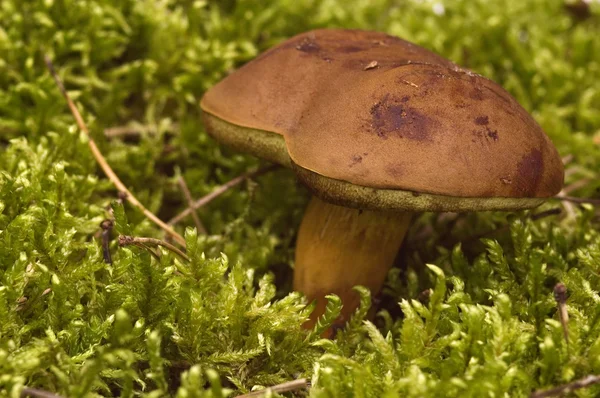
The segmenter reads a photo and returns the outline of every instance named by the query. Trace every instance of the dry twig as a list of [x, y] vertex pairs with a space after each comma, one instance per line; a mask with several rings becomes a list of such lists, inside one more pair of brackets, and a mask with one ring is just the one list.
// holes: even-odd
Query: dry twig
[[142, 205], [136, 197], [131, 193], [114, 172], [103, 156], [92, 137], [83, 119], [76, 106], [69, 96], [62, 82], [58, 76], [49, 57], [45, 55], [45, 61], [48, 68], [63, 96], [66, 100], [71, 111], [80, 129], [85, 133], [88, 138], [88, 144], [96, 160], [104, 172], [119, 191], [123, 192], [130, 203], [142, 211], [144, 215], [164, 230], [180, 244], [185, 246], [185, 239], [180, 235], [170, 226], [166, 224]]
[[237, 396], [237, 398], [243, 398], [260, 397], [264, 396], [267, 392], [269, 390], [273, 392], [279, 393], [292, 391], [302, 389], [307, 389], [310, 387], [310, 383], [306, 379], [302, 378], [280, 384], [260, 390], [251, 392], [247, 394]]
[[146, 248], [149, 246], [159, 246], [163, 247], [179, 256], [187, 262], [191, 261], [189, 257], [183, 252], [179, 249], [173, 245], [169, 243], [158, 239], [146, 237], [136, 237], [124, 235], [120, 235], [118, 239], [120, 246], [135, 245], [139, 247]]
[[[130, 125], [120, 126], [108, 128], [104, 130], [104, 135], [108, 138], [127, 137], [132, 136], [136, 137], [146, 132], [153, 134], [156, 134], [158, 130], [156, 127], [152, 126]], [[165, 130], [169, 132], [173, 132], [180, 128], [177, 123], [173, 123]]]
[[40, 398], [62, 398], [61, 396], [42, 390], [33, 388], [29, 388], [27, 387], [22, 390], [20, 397], [23, 398], [29, 397]]
[[[189, 208], [193, 207], [194, 202], [188, 187], [183, 176], [179, 176], [178, 183], [187, 201]], [[193, 219], [196, 226], [198, 232], [205, 235], [207, 234], [207, 231], [199, 217], [195, 208], [191, 213]]]
[[577, 203], [587, 203], [595, 205], [600, 205], [600, 199], [588, 198], [583, 198], [564, 195], [558, 195], [554, 197], [559, 200], [568, 202]]
[[564, 194], [569, 194], [569, 193], [577, 190], [586, 186], [590, 184], [594, 180], [591, 178], [584, 178], [582, 179], [574, 182], [564, 187], [561, 193]]
[[248, 179], [260, 176], [279, 167], [278, 165], [271, 165], [250, 171], [239, 176], [218, 187], [208, 194], [197, 200], [185, 210], [167, 222], [169, 225], [173, 225], [177, 223], [187, 216], [196, 209], [197, 209], [207, 204], [228, 190]]
[[561, 396], [572, 391], [590, 386], [596, 384], [600, 383], [600, 376], [596, 375], [590, 375], [583, 378], [570, 383], [546, 390], [541, 390], [533, 392], [530, 396], [530, 398], [543, 398]]

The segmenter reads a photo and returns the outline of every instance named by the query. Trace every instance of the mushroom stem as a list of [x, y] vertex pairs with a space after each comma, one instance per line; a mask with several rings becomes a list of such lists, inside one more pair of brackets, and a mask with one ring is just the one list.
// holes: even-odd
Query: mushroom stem
[[334, 205], [313, 197], [308, 206], [300, 227], [297, 240], [294, 281], [294, 289], [305, 294], [310, 301], [317, 300], [317, 307], [305, 325], [308, 329], [313, 327], [318, 317], [323, 314], [327, 301], [324, 296], [333, 293], [339, 296], [343, 303], [342, 313], [336, 324], [345, 324], [359, 304], [359, 296], [352, 288], [357, 285], [368, 287], [373, 295], [378, 293], [401, 245], [411, 220], [412, 212], [392, 212], [361, 210]]

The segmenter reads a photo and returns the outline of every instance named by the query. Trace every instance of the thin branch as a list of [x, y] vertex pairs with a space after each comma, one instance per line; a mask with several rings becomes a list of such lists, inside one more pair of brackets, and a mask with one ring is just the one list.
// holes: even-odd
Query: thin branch
[[[192, 208], [194, 203], [191, 193], [187, 185], [183, 176], [179, 176], [178, 183], [187, 201], [189, 207]], [[191, 213], [193, 219], [196, 226], [198, 232], [205, 235], [207, 234], [207, 231], [199, 217], [195, 209]]]
[[167, 242], [158, 239], [146, 237], [136, 237], [124, 235], [119, 235], [118, 241], [120, 246], [135, 245], [139, 246], [140, 245], [159, 246], [163, 247], [172, 252], [176, 254], [185, 260], [185, 261], [190, 262], [190, 258], [183, 252], [179, 249], [173, 245]]
[[575, 157], [571, 154], [569, 154], [561, 158], [563, 164], [566, 165], [570, 163], [574, 158]]
[[564, 173], [565, 179], [567, 179], [571, 176], [580, 173], [585, 173], [586, 170], [582, 167], [578, 165], [574, 165], [567, 168], [566, 168]]
[[[143, 250], [147, 251], [153, 257], [154, 257], [157, 262], [160, 263], [160, 256], [150, 247], [149, 246], [139, 242], [131, 242], [130, 244], [140, 248]], [[125, 246], [125, 243], [124, 245], [121, 246]]]
[[530, 219], [534, 221], [550, 216], [554, 215], [558, 215], [561, 214], [561, 210], [558, 206], [557, 208], [553, 208], [537, 213], [530, 215]]
[[193, 211], [209, 203], [225, 192], [246, 180], [262, 175], [279, 167], [278, 165], [270, 165], [265, 167], [253, 170], [243, 174], [218, 187], [208, 194], [197, 200], [185, 210], [167, 222], [169, 225], [173, 225], [179, 222]]
[[126, 196], [126, 200], [143, 212], [143, 214], [173, 237], [180, 245], [185, 246], [185, 239], [180, 235], [170, 226], [166, 224], [142, 205], [136, 197], [131, 193], [114, 172], [103, 156], [92, 137], [83, 119], [76, 106], [69, 96], [62, 82], [58, 76], [49, 57], [45, 55], [45, 61], [48, 68], [63, 96], [66, 100], [71, 111], [80, 129], [85, 133], [88, 138], [88, 144], [96, 160], [104, 172], [119, 191], [123, 192]]
[[600, 383], [600, 376], [596, 375], [590, 375], [583, 378], [567, 384], [550, 389], [546, 390], [540, 390], [533, 392], [530, 396], [530, 398], [543, 398], [561, 396], [572, 391], [590, 386], [596, 384]]
[[569, 194], [569, 193], [584, 187], [593, 182], [593, 178], [583, 178], [583, 179], [576, 181], [571, 184], [564, 187], [562, 191], [563, 194]]
[[269, 390], [273, 392], [279, 393], [288, 392], [301, 389], [307, 389], [311, 386], [307, 379], [302, 378], [280, 384], [260, 390], [251, 392], [247, 394], [237, 396], [237, 398], [242, 398], [261, 397], [265, 395]]
[[554, 197], [559, 200], [564, 201], [575, 203], [587, 203], [595, 205], [600, 205], [600, 199], [588, 198], [583, 198], [564, 195], [559, 195]]
[[[120, 126], [108, 128], [104, 130], [104, 134], [108, 139], [112, 138], [132, 136], [138, 136], [145, 132], [156, 134], [158, 129], [153, 126], [125, 125], [127, 126]], [[165, 131], [171, 132], [176, 131], [180, 126], [176, 123], [172, 123]]]
[[142, 130], [138, 128], [130, 126], [119, 126], [117, 127], [113, 127], [104, 129], [104, 134], [108, 139], [113, 138], [127, 136], [134, 136], [136, 137], [142, 134]]
[[21, 398], [31, 397], [38, 398], [63, 398], [60, 396], [43, 390], [32, 388], [25, 387], [22, 391], [20, 395]]

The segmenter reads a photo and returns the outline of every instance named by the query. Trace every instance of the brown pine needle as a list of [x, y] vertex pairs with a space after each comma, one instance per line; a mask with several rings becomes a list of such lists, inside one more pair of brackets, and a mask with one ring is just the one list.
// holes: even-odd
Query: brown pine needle
[[66, 100], [79, 128], [83, 131], [88, 138], [88, 143], [94, 157], [106, 175], [119, 191], [123, 192], [129, 202], [143, 212], [144, 215], [168, 233], [176, 241], [183, 246], [185, 246], [185, 239], [180, 235], [170, 226], [166, 224], [142, 205], [136, 197], [131, 193], [114, 172], [103, 156], [89, 132], [83, 119], [76, 106], [69, 96], [62, 82], [58, 76], [49, 57], [45, 54], [44, 58], [47, 66], [50, 72], [61, 92], [63, 96]]
[[172, 252], [176, 254], [189, 263], [191, 261], [189, 257], [182, 251], [175, 246], [167, 242], [158, 239], [147, 237], [136, 237], [124, 235], [119, 235], [118, 241], [120, 246], [134, 245], [143, 247], [139, 245], [148, 246], [159, 246], [163, 247]]
[[[158, 129], [154, 126], [128, 125], [124, 126], [120, 126], [108, 128], [104, 130], [104, 135], [109, 139], [113, 138], [124, 137], [136, 137], [147, 132], [151, 134], [156, 134]], [[180, 128], [177, 123], [173, 123], [165, 130], [169, 132], [173, 132]]]
[[530, 396], [530, 398], [543, 398], [561, 396], [575, 390], [591, 386], [592, 385], [600, 383], [600, 376], [596, 375], [590, 375], [583, 378], [567, 384], [550, 389], [546, 390], [541, 390], [533, 392]]
[[38, 389], [31, 388], [25, 387], [22, 391], [20, 395], [21, 398], [31, 397], [38, 398], [62, 398], [61, 396], [54, 394], [50, 392]]
[[195, 210], [209, 203], [225, 192], [246, 180], [262, 175], [279, 167], [278, 165], [270, 165], [265, 167], [253, 170], [245, 173], [237, 177], [218, 187], [208, 194], [197, 200], [185, 210], [167, 222], [169, 225], [173, 225], [179, 222]]
[[[193, 199], [183, 176], [179, 176], [178, 183], [187, 201], [189, 207], [192, 208], [193, 206]], [[207, 234], [207, 231], [200, 219], [195, 209], [191, 213], [193, 219], [196, 226], [198, 232], [205, 235]]]
[[586, 186], [590, 184], [593, 180], [592, 178], [583, 178], [583, 179], [576, 181], [571, 184], [564, 187], [561, 193], [568, 194], [571, 192], [575, 191]]
[[156, 261], [160, 263], [160, 256], [149, 246], [145, 244], [138, 242], [130, 242], [132, 243], [128, 243], [121, 245], [124, 246], [130, 244], [140, 248], [146, 251], [151, 254], [152, 257], [154, 257]]
[[141, 135], [141, 130], [137, 128], [129, 126], [120, 126], [108, 128], [104, 130], [104, 135], [108, 138], [125, 137], [132, 136], [136, 137]]
[[577, 203], [587, 203], [595, 205], [600, 205], [600, 199], [588, 198], [583, 198], [564, 195], [558, 195], [554, 197], [559, 200], [568, 202]]
[[269, 390], [273, 392], [280, 393], [292, 391], [302, 389], [308, 389], [310, 386], [309, 382], [303, 378], [280, 384], [260, 390], [251, 392], [247, 394], [237, 396], [237, 398], [243, 398], [260, 397], [264, 396], [267, 392]]

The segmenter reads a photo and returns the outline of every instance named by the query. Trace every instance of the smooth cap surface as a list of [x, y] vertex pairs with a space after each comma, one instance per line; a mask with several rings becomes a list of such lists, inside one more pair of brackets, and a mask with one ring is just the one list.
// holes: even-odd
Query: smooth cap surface
[[[286, 151], [294, 166], [318, 176], [372, 189], [396, 190], [461, 198], [543, 198], [553, 196], [561, 189], [563, 181], [563, 164], [552, 143], [532, 117], [501, 87], [490, 80], [466, 70], [427, 50], [403, 40], [375, 32], [339, 30], [317, 30], [298, 35], [271, 49], [233, 73], [206, 93], [200, 106], [210, 117], [224, 121], [240, 135], [249, 134], [248, 145], [263, 132], [281, 136], [286, 145], [270, 145], [271, 150]], [[215, 135], [214, 123], [208, 123], [209, 133]]]

